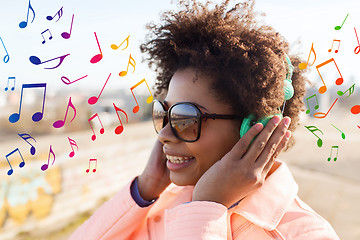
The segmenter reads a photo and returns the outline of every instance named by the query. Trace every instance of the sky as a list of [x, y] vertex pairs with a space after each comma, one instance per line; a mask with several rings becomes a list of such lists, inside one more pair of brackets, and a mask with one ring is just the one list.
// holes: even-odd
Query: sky
[[[21, 0], [7, 1], [1, 0], [0, 17], [0, 35], [9, 54], [10, 59], [8, 63], [0, 62], [0, 89], [6, 87], [8, 76], [15, 76], [19, 87], [23, 83], [42, 82], [46, 81], [49, 87], [48, 91], [57, 90], [76, 89], [83, 91], [101, 89], [109, 74], [113, 73], [107, 86], [115, 88], [119, 87], [126, 88], [145, 78], [152, 85], [155, 75], [141, 60], [144, 56], [139, 52], [139, 44], [144, 41], [146, 32], [145, 25], [151, 21], [159, 22], [159, 12], [177, 7], [166, 0], [147, 1], [143, 0], [133, 1], [104, 0], [100, 1], [73, 1], [67, 0], [57, 1], [31, 0], [31, 5], [35, 12], [35, 20], [30, 23], [33, 16], [31, 10], [29, 14], [29, 23], [26, 28], [20, 28], [19, 23], [26, 20], [29, 0]], [[315, 81], [318, 74], [314, 66], [334, 57], [345, 81], [358, 74], [355, 65], [360, 55], [354, 54], [354, 48], [358, 45], [354, 29], [360, 21], [360, 3], [355, 1], [269, 1], [261, 0], [256, 2], [255, 9], [267, 13], [264, 22], [272, 26], [278, 31], [294, 46], [291, 50], [295, 52], [300, 52], [305, 61], [308, 57], [312, 43], [317, 54], [316, 63], [311, 68], [310, 79]], [[36, 56], [43, 61], [55, 58], [70, 53], [57, 69], [45, 69], [56, 65], [58, 60], [38, 65], [32, 64], [29, 60], [29, 56]], [[132, 66], [127, 76], [120, 78], [117, 73], [126, 69], [130, 53], [136, 63], [136, 69], [134, 73], [130, 74]], [[110, 49], [110, 44], [119, 44], [129, 35], [129, 47], [123, 51]], [[103, 59], [95, 64], [90, 63], [90, 59], [100, 52], [93, 32], [96, 32], [103, 55]], [[333, 39], [341, 40], [339, 53], [328, 52]], [[88, 76], [71, 85], [65, 85], [61, 80], [62, 75], [74, 81], [88, 74]], [[336, 74], [334, 67], [329, 64], [320, 71], [331, 76]], [[63, 16], [58, 20], [47, 21], [46, 16], [54, 16], [63, 6]], [[69, 32], [73, 13], [74, 17], [71, 37], [67, 40], [61, 37], [62, 32]], [[49, 29], [53, 36], [52, 40], [48, 39], [48, 31], [43, 34], [46, 42], [42, 44], [43, 39], [41, 33]], [[342, 24], [347, 14], [349, 14], [342, 28], [337, 31], [333, 28]], [[6, 53], [0, 44], [0, 60], [2, 60]], [[329, 77], [325, 82], [331, 86], [334, 81]], [[334, 51], [337, 46], [337, 40], [334, 45]], [[294, 45], [298, 40], [300, 44]], [[321, 84], [317, 81], [316, 86]]]

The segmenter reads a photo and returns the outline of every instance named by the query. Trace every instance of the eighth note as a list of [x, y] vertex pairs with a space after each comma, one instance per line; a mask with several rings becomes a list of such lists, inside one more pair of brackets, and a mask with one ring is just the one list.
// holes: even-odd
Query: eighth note
[[120, 50], [124, 50], [128, 47], [129, 43], [129, 39], [130, 35], [118, 46], [114, 44], [111, 45], [111, 48], [114, 50], [118, 50], [116, 49], [120, 48], [120, 47], [126, 40], [126, 46], [122, 49]]
[[30, 9], [33, 13], [33, 18], [31, 22], [32, 23], [34, 21], [35, 17], [35, 12], [30, 3], [30, 0], [29, 1], [29, 2], [27, 14], [27, 20], [25, 21], [20, 22], [19, 26], [20, 28], [24, 28], [26, 27], [28, 23], [29, 11]]
[[35, 65], [37, 65], [52, 61], [57, 59], [61, 59], [60, 60], [59, 64], [54, 67], [50, 68], [43, 68], [46, 69], [54, 69], [60, 66], [64, 60], [68, 55], [69, 55], [71, 54], [67, 54], [65, 55], [51, 59], [43, 62], [36, 56], [30, 56], [29, 60], [31, 60], [29, 61]]
[[335, 53], [339, 53], [338, 52], [340, 45], [340, 41], [342, 40], [336, 40], [334, 39], [332, 43], [331, 49], [328, 50], [328, 52], [331, 52], [333, 47], [334, 42], [338, 42], [338, 47], [336, 51], [335, 49]]
[[118, 111], [119, 111], [123, 112], [126, 117], [126, 123], [128, 123], [128, 117], [126, 113], [126, 112], [119, 108], [113, 103], [113, 105], [115, 109], [117, 115], [120, 123], [120, 125], [116, 127], [115, 132], [115, 134], [119, 135], [120, 134], [123, 132], [124, 128], [119, 115]]
[[9, 87], [9, 81], [12, 80], [13, 80], [13, 87], [11, 87], [11, 91], [14, 91], [15, 87], [15, 79], [16, 81], [15, 77], [8, 77], [7, 86], [6, 88], [5, 86], [5, 91], [8, 91]]
[[330, 155], [328, 159], [328, 161], [330, 161], [332, 156], [332, 150], [335, 149], [336, 149], [336, 157], [334, 157], [334, 161], [336, 161], [338, 157], [338, 153], [339, 147], [337, 146], [332, 146], [331, 149]]
[[52, 166], [54, 164], [55, 160], [55, 154], [52, 149], [52, 146], [50, 145], [49, 153], [48, 158], [48, 162], [47, 164], [43, 164], [41, 168], [42, 171], [44, 171], [48, 169], [49, 165], [50, 158], [50, 154], [52, 154], [53, 158]]
[[72, 119], [69, 121], [71, 122], [73, 121], [76, 115], [76, 110], [72, 102], [71, 103], [71, 98], [70, 96], [66, 111], [65, 115], [64, 120], [59, 120], [53, 123], [53, 127], [56, 128], [60, 128], [64, 126], [67, 115], [69, 108], [70, 106], [74, 111], [74, 115]]
[[50, 36], [49, 35], [49, 40], [53, 39], [52, 38], [52, 35], [49, 29], [46, 30], [41, 33], [42, 37], [44, 40], [42, 43], [43, 44], [45, 44], [46, 41], [43, 35], [45, 32], [49, 32]]
[[311, 50], [310, 50], [308, 58], [306, 63], [300, 63], [299, 65], [299, 69], [303, 70], [307, 68], [309, 61], [311, 53], [312, 51], [314, 54], [314, 60], [311, 65], [310, 63], [309, 66], [311, 66], [315, 63], [316, 59], [316, 55], [313, 45], [315, 43], [312, 43]]

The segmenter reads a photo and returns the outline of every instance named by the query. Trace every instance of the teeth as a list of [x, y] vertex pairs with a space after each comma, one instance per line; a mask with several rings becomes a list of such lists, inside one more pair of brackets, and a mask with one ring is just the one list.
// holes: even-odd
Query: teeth
[[182, 157], [174, 156], [166, 155], [166, 157], [170, 162], [178, 164], [184, 163], [188, 162], [194, 158], [192, 157]]

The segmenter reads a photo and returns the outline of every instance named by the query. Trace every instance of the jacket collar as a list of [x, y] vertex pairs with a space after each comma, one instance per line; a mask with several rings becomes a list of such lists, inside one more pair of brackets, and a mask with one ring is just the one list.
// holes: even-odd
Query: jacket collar
[[288, 207], [297, 195], [298, 190], [298, 186], [292, 176], [287, 166], [282, 161], [275, 161], [274, 166], [278, 168], [269, 176], [266, 179], [261, 187], [240, 201], [238, 205], [233, 208], [233, 212], [242, 216], [252, 223], [270, 231], [276, 228]]

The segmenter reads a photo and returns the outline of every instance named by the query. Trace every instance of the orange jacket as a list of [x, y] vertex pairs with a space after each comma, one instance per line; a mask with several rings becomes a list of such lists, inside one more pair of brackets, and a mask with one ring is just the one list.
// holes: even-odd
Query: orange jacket
[[281, 162], [276, 162], [277, 168], [271, 175], [267, 177], [262, 187], [248, 195], [235, 207], [228, 209], [221, 204], [213, 202], [199, 201], [190, 202], [192, 196], [193, 186], [180, 187], [172, 184], [162, 193], [157, 201], [150, 206], [142, 208], [137, 205], [131, 196], [129, 183], [109, 201], [96, 211], [94, 215], [73, 233], [69, 240], [111, 240], [115, 239], [154, 240], [223, 240], [227, 239], [256, 240], [282, 239], [293, 240], [318, 240], [339, 239], [335, 232], [328, 222], [297, 197], [298, 187], [286, 165]]

